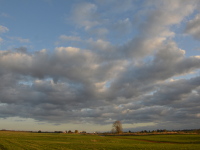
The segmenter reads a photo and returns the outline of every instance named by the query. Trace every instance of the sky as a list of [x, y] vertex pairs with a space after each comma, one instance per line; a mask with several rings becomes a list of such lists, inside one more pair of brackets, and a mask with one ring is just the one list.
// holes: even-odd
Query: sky
[[71, 1], [63, 0], [0, 0], [0, 129], [15, 130], [40, 130], [44, 131], [73, 130], [96, 132], [111, 131], [112, 123], [117, 120], [121, 120], [124, 131], [129, 131], [165, 129], [169, 130], [178, 129], [198, 129], [200, 121], [200, 11], [200, 0], [194, 0], [75, 0]]

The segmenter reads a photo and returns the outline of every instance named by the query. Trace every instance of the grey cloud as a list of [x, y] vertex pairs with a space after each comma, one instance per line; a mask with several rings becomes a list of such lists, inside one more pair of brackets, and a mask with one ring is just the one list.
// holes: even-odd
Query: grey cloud
[[[169, 121], [170, 115], [166, 115], [161, 108], [164, 104], [167, 113], [172, 107], [176, 115], [170, 116], [175, 119], [178, 116], [187, 117], [186, 112], [192, 113], [193, 111], [185, 110], [185, 112], [176, 112], [178, 104], [173, 102], [179, 101], [183, 106], [182, 101], [187, 101], [184, 108], [182, 107], [179, 109], [184, 109], [189, 103], [189, 97], [196, 99], [190, 107], [194, 109], [198, 101], [199, 97], [192, 94], [192, 90], [198, 90], [199, 82], [199, 78], [160, 85], [159, 82], [181, 74], [186, 73], [199, 68], [199, 58], [195, 57], [185, 58], [183, 50], [178, 49], [175, 44], [170, 43], [159, 50], [155, 55], [153, 59], [149, 62], [134, 66], [129, 66], [124, 70], [117, 70], [116, 77], [112, 79], [110, 86], [106, 87], [104, 92], [99, 92], [95, 85], [96, 81], [102, 82], [106, 79], [111, 79], [107, 74], [112, 69], [114, 65], [112, 61], [92, 72], [86, 73], [91, 60], [95, 61], [90, 56], [95, 56], [85, 51], [81, 52], [77, 49], [57, 48], [53, 55], [47, 55], [44, 50], [34, 54], [28, 54], [19, 52], [3, 52], [1, 56], [1, 103], [6, 104], [1, 106], [1, 114], [5, 116], [12, 115], [20, 110], [17, 115], [24, 117], [31, 117], [40, 120], [46, 120], [52, 122], [58, 122], [64, 118], [73, 122], [73, 118], [83, 118], [79, 121], [97, 122], [99, 123], [103, 120], [114, 119], [121, 119], [128, 123], [133, 121], [142, 122], [155, 121], [164, 114]], [[143, 94], [159, 89], [152, 97], [143, 97]], [[52, 78], [58, 77], [58, 81], [53, 83]], [[130, 106], [122, 106], [128, 102], [133, 104]], [[97, 58], [95, 63], [100, 62], [101, 58]], [[81, 68], [87, 65], [85, 72]], [[76, 74], [79, 67], [82, 72]], [[122, 113], [128, 109], [130, 113]], [[11, 57], [14, 64], [9, 61]], [[18, 56], [21, 61], [16, 61]], [[64, 72], [68, 69], [72, 72]], [[78, 111], [81, 107], [84, 111]], [[161, 105], [158, 107], [154, 108], [155, 105]], [[68, 52], [70, 56], [64, 55]], [[188, 99], [184, 98], [189, 94]], [[99, 110], [98, 107], [105, 107]], [[88, 64], [84, 60], [88, 59]], [[76, 69], [73, 67], [70, 65], [75, 65]], [[4, 111], [7, 109], [14, 111]], [[131, 110], [135, 110], [134, 114]], [[115, 103], [115, 106], [110, 104]], [[144, 107], [149, 109], [142, 109]], [[149, 101], [143, 100], [148, 99]]]
[[116, 30], [117, 35], [120, 37], [124, 35], [126, 35], [130, 33], [132, 29], [133, 26], [129, 18], [125, 18], [125, 19], [117, 21], [113, 26], [112, 24], [112, 29], [115, 30]]
[[159, 82], [162, 81], [166, 80], [172, 77], [180, 75], [185, 73], [189, 73], [191, 71], [196, 68], [197, 70], [200, 66], [200, 59], [195, 57], [185, 58], [184, 53], [184, 51], [179, 49], [172, 43], [168, 44], [159, 50], [155, 55], [153, 60], [149, 62], [145, 62], [140, 64], [139, 66], [134, 66], [134, 68], [132, 63], [128, 68], [127, 68], [125, 72], [121, 72], [116, 80], [111, 83], [111, 87], [109, 90], [109, 95], [115, 95], [119, 96], [119, 95], [127, 97], [127, 98], [133, 96], [137, 96], [144, 92], [144, 91], [153, 90], [152, 85], [151, 86], [152, 82], [154, 85]]
[[129, 120], [133, 115], [135, 120], [136, 121], [141, 122], [140, 119], [147, 122], [150, 120], [154, 122], [160, 121], [157, 123], [164, 122], [173, 122], [177, 123], [177, 127], [175, 127], [179, 129], [178, 124], [181, 123], [187, 124], [187, 121], [190, 120], [195, 123], [199, 122], [196, 120], [199, 113], [198, 111], [199, 107], [199, 95], [197, 91], [199, 91], [200, 83], [199, 85], [200, 78], [196, 77], [189, 80], [183, 79], [185, 80], [180, 80], [167, 83], [164, 83], [157, 87], [158, 89], [153, 95], [145, 96], [140, 97], [139, 101], [140, 103], [143, 107], [134, 107], [132, 106], [137, 105], [137, 102], [133, 102], [133, 103], [124, 107], [128, 115], [127, 116]]
[[[148, 99], [150, 100], [146, 101], [146, 104], [155, 105], [155, 104], [160, 105], [171, 105], [174, 107], [179, 107], [179, 105], [181, 102], [183, 107], [184, 103], [185, 100], [185, 102], [188, 100], [186, 99], [191, 99], [191, 96], [195, 98], [193, 101], [195, 101], [196, 97], [194, 93], [191, 92], [200, 86], [200, 78], [198, 77], [187, 80], [186, 80], [184, 79], [180, 80], [162, 84], [161, 86], [158, 86], [158, 90], [150, 97]], [[187, 103], [185, 103], [187, 105], [191, 105], [192, 103], [191, 104]]]
[[[114, 120], [121, 120], [125, 123], [144, 123], [153, 122], [160, 126], [165, 127], [165, 123], [175, 124], [174, 127], [178, 127], [183, 123], [187, 127], [189, 122], [197, 123], [200, 115], [199, 112], [200, 79], [198, 73], [195, 78], [187, 79], [179, 79], [169, 82], [168, 80], [200, 69], [200, 61], [199, 56], [187, 57], [184, 50], [179, 49], [177, 45], [167, 38], [172, 37], [173, 32], [170, 27], [182, 21], [186, 16], [190, 15], [194, 8], [193, 3], [178, 1], [171, 7], [172, 1], [161, 1], [164, 3], [156, 7], [156, 11], [148, 9], [148, 16], [139, 23], [138, 34], [134, 35], [131, 40], [121, 45], [113, 45], [105, 39], [93, 39], [82, 41], [87, 49], [71, 47], [58, 47], [50, 53], [46, 49], [36, 52], [30, 52], [24, 47], [17, 48], [13, 51], [6, 50], [0, 52], [0, 117], [18, 116], [26, 118], [32, 118], [36, 120], [57, 123], [67, 122], [78, 123], [86, 122], [102, 124], [109, 124]], [[85, 3], [82, 5], [75, 6], [74, 15], [80, 20], [73, 20], [86, 29], [91, 30], [97, 28], [108, 29], [99, 25], [99, 16], [96, 4]], [[77, 37], [63, 36], [68, 40], [79, 40], [78, 35]], [[123, 29], [127, 24], [122, 22], [118, 27]], [[182, 10], [185, 5], [186, 11]], [[127, 3], [133, 1], [126, 1]]]
[[[55, 54], [51, 56], [44, 51], [39, 52], [35, 54], [27, 54], [15, 52], [2, 52], [1, 55], [1, 66], [6, 69], [13, 70], [21, 74], [28, 75], [30, 75], [34, 77], [41, 78], [48, 77], [49, 75], [52, 77], [56, 76], [60, 77], [65, 76], [70, 79], [73, 80], [85, 80], [87, 75], [90, 70], [93, 64], [92, 63], [92, 59], [90, 55], [90, 53], [77, 52], [75, 51], [79, 51], [78, 49], [74, 48], [64, 48], [60, 47], [55, 53]], [[81, 73], [85, 78], [78, 78]], [[12, 58], [12, 62], [8, 62], [11, 60]], [[87, 68], [88, 72], [84, 72], [86, 71]], [[75, 52], [72, 51], [74, 50]]]
[[16, 51], [20, 53], [27, 53], [27, 48], [25, 47], [18, 47], [20, 48], [15, 48]]
[[190, 20], [187, 24], [185, 31], [185, 33], [190, 34], [195, 38], [198, 39], [200, 39], [200, 14], [196, 15], [196, 17], [192, 20]]

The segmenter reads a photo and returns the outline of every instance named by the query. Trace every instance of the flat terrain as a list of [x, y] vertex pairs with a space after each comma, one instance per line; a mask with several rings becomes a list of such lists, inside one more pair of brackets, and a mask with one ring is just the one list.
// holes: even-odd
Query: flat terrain
[[0, 150], [54, 150], [95, 150], [135, 150], [133, 149], [140, 150], [172, 150], [176, 149], [181, 150], [196, 150], [200, 149], [200, 135], [141, 135], [135, 136], [137, 135], [129, 136], [109, 136], [87, 135], [72, 134], [54, 133], [38, 133], [18, 132], [0, 131]]

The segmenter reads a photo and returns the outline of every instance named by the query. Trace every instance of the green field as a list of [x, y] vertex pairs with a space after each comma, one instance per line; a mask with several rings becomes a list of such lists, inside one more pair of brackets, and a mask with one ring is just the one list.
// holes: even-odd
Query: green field
[[121, 136], [109, 136], [87, 135], [72, 134], [54, 133], [36, 133], [20, 132], [16, 132], [0, 131], [0, 150], [49, 150], [53, 149], [62, 150], [108, 150], [154, 150], [199, 150], [200, 148], [200, 135], [155, 135]]

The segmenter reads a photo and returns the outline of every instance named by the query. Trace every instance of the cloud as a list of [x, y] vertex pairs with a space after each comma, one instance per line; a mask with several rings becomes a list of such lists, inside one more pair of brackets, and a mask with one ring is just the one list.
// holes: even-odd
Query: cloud
[[97, 6], [96, 5], [92, 3], [88, 3], [84, 2], [85, 3], [82, 3], [75, 5], [72, 11], [72, 20], [76, 23], [81, 27], [83, 27], [86, 29], [84, 30], [89, 30], [91, 28], [98, 25], [99, 23], [98, 18], [97, 20], [98, 16], [98, 15], [96, 11], [97, 10]]
[[200, 24], [199, 26], [200, 22], [200, 14], [197, 14], [195, 18], [194, 19], [189, 21], [187, 24], [185, 31], [186, 33], [192, 35], [194, 38], [199, 39], [200, 39]]
[[54, 43], [57, 45], [64, 43], [71, 42], [79, 42], [83, 40], [78, 36], [73, 36], [61, 35], [60, 37], [59, 35], [59, 40], [56, 42]]
[[89, 48], [91, 49], [95, 49], [98, 54], [99, 50], [100, 52], [104, 51], [108, 52], [107, 55], [110, 51], [111, 53], [114, 48], [111, 43], [102, 39], [98, 39], [97, 41], [92, 40], [94, 39], [90, 39], [86, 42], [89, 44]]
[[[195, 7], [195, 5], [196, 4], [185, 1], [184, 2], [179, 0], [175, 1], [171, 1], [164, 2], [166, 1], [161, 1], [157, 3], [150, 3], [148, 4], [152, 7], [157, 7], [157, 9], [153, 10], [149, 10], [147, 9], [145, 15], [145, 21], [140, 22], [138, 34], [133, 39], [128, 42], [124, 44], [124, 46], [122, 50], [123, 51], [125, 50], [127, 55], [129, 56], [136, 57], [145, 57], [145, 56], [150, 54], [166, 40], [171, 38], [173, 37], [175, 33], [169, 29], [173, 25], [179, 24], [184, 18], [192, 13]], [[140, 15], [137, 17], [141, 17], [141, 13], [140, 13], [136, 15]], [[186, 9], [181, 9], [184, 7]], [[146, 14], [147, 12], [148, 14], [147, 16]]]
[[123, 20], [120, 20], [116, 23], [113, 25], [113, 28], [121, 35], [126, 34], [130, 32], [132, 27], [132, 24], [129, 18], [127, 18]]
[[65, 41], [81, 41], [80, 37], [75, 36], [71, 36], [61, 35], [59, 38], [60, 40]]
[[[9, 50], [0, 51], [0, 116], [3, 118], [16, 116], [26, 118], [31, 118], [41, 121], [54, 123], [88, 123], [105, 125], [117, 120], [121, 120], [125, 124], [141, 123], [155, 125], [151, 128], [167, 128], [166, 124], [173, 128], [194, 127], [198, 127], [199, 120], [200, 76], [197, 72], [200, 68], [200, 59], [198, 55], [190, 56], [187, 55], [188, 49], [180, 49], [174, 38], [177, 34], [173, 27], [184, 23], [184, 19], [194, 13], [196, 1], [187, 1], [183, 0], [169, 1], [146, 1], [140, 4], [145, 9], [131, 11], [130, 7], [123, 11], [122, 8], [134, 2], [127, 0], [117, 14], [125, 13], [118, 18], [112, 16], [117, 9], [103, 12], [101, 6], [106, 6], [110, 8], [119, 8], [122, 2], [114, 2], [113, 6], [108, 6], [112, 1], [106, 1], [105, 4], [100, 1], [95, 1], [95, 3], [81, 3], [74, 5], [72, 12], [72, 19], [75, 24], [84, 29], [84, 33], [89, 37], [85, 38], [79, 34], [76, 36], [70, 36], [63, 33], [59, 38], [59, 42], [81, 42], [82, 46], [60, 46], [56, 47], [50, 51], [43, 49], [39, 51], [30, 51], [25, 47], [18, 47], [13, 50]], [[196, 18], [188, 22], [187, 28], [187, 32], [196, 27]], [[195, 76], [182, 79], [180, 76], [191, 74], [189, 73], [194, 72]], [[8, 31], [6, 27], [1, 26], [1, 33]], [[116, 36], [115, 32], [121, 33], [125, 36]], [[133, 18], [140, 18], [135, 24]], [[127, 16], [127, 12], [132, 14], [134, 17]], [[21, 38], [14, 38], [14, 40], [26, 40]], [[118, 43], [118, 38], [123, 41]], [[108, 27], [112, 25], [113, 29]], [[109, 12], [108, 16], [104, 15]]]
[[[73, 47], [57, 47], [51, 55], [44, 50], [31, 54], [26, 51], [17, 50], [17, 52], [1, 51], [0, 60], [0, 80], [1, 84], [0, 89], [0, 93], [2, 97], [1, 101], [0, 110], [2, 116], [13, 116], [15, 113], [17, 116], [35, 118], [33, 119], [51, 122], [63, 122], [60, 120], [67, 120], [71, 122], [82, 123], [86, 122], [102, 124], [110, 123], [108, 118], [112, 118], [111, 122], [116, 119], [120, 119], [127, 123], [136, 122], [147, 122], [152, 121], [156, 122], [161, 116], [167, 120], [171, 116], [172, 120], [181, 115], [188, 118], [190, 114], [196, 114], [196, 110], [176, 111], [179, 102], [185, 101], [187, 103], [179, 109], [188, 109], [187, 105], [193, 106], [190, 100], [193, 97], [194, 105], [199, 97], [199, 77], [188, 80], [179, 80], [168, 83], [164, 82], [170, 78], [176, 76], [195, 70], [199, 68], [200, 60], [198, 57], [192, 57], [186, 58], [184, 51], [179, 49], [174, 43], [168, 43], [165, 47], [161, 48], [153, 57], [151, 61], [139, 65], [133, 64], [128, 65], [126, 60], [122, 60], [114, 59], [106, 62], [102, 57], [94, 52]], [[154, 95], [145, 95], [154, 91]], [[173, 110], [175, 114], [170, 111]]]
[[30, 43], [30, 40], [28, 39], [24, 39], [20, 37], [9, 37], [9, 39], [19, 41], [21, 43]]
[[91, 29], [89, 33], [93, 35], [96, 35], [98, 37], [104, 37], [102, 38], [107, 37], [105, 36], [109, 33], [108, 29], [107, 29], [103, 27], [101, 27], [97, 28]]
[[127, 12], [129, 10], [134, 9], [134, 5], [132, 1], [130, 0], [119, 1], [111, 0], [108, 1], [104, 0], [95, 0], [97, 4], [103, 5], [104, 8], [106, 5], [106, 9], [108, 6], [112, 8], [107, 10], [109, 13], [121, 14], [119, 13]]
[[147, 90], [153, 90], [153, 86], [158, 83], [162, 81], [164, 81], [172, 77], [177, 76], [188, 73], [194, 69], [198, 69], [200, 66], [200, 59], [196, 57], [185, 58], [183, 49], [182, 51], [173, 44], [175, 43], [169, 43], [164, 47], [159, 50], [154, 56], [153, 60], [151, 61], [145, 62], [133, 67], [133, 64], [128, 65], [124, 72], [121, 72], [121, 73], [117, 79], [111, 83], [111, 87], [109, 92], [108, 90], [109, 95], [116, 95], [120, 97], [122, 96], [128, 98], [132, 97], [133, 96], [138, 96]]
[[15, 48], [16, 51], [20, 53], [27, 53], [27, 48], [25, 47], [18, 47], [20, 48]]
[[0, 43], [4, 41], [3, 40], [0, 36]]
[[0, 34], [3, 33], [10, 31], [9, 30], [7, 27], [0, 25]]
[[9, 18], [11, 16], [6, 13], [1, 13], [0, 16], [1, 17]]

